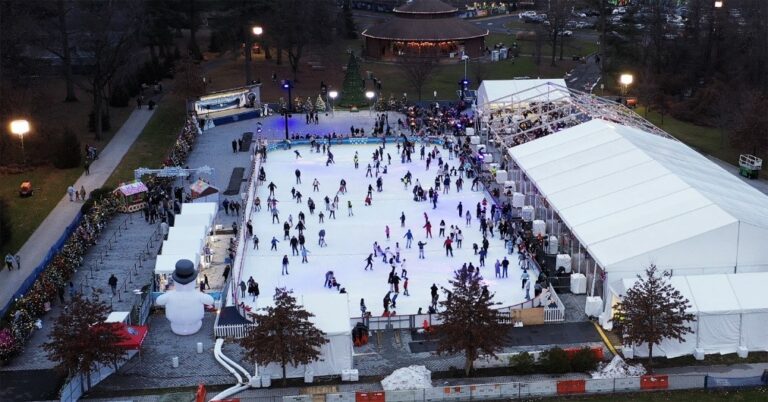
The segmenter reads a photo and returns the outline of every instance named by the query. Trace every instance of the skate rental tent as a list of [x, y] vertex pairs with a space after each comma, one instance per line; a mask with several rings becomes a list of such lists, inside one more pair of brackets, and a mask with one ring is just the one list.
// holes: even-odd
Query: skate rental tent
[[[687, 355], [693, 355], [700, 359], [706, 354], [718, 353], [722, 354], [737, 353], [744, 357], [748, 352], [761, 351], [768, 351], [768, 301], [763, 295], [764, 284], [768, 282], [768, 272], [754, 273], [674, 276], [669, 281], [689, 302], [690, 308], [688, 312], [695, 315], [695, 320], [687, 325], [694, 331], [686, 335], [684, 343], [673, 340], [664, 340], [661, 344], [654, 347], [654, 356], [664, 356], [671, 358]], [[611, 305], [615, 304], [637, 280], [626, 278], [611, 285]], [[644, 357], [648, 355], [647, 345], [632, 348], [634, 355]]]
[[[671, 138], [598, 118], [508, 149], [512, 173], [524, 178], [531, 199], [541, 199], [570, 232], [574, 242], [583, 247], [599, 272], [592, 278], [603, 277], [597, 293], [608, 296], [608, 285], [642, 273], [652, 263], [677, 275], [721, 274], [768, 271], [768, 197], [684, 144]], [[611, 305], [603, 304], [601, 322], [608, 323]]]
[[546, 102], [567, 101], [570, 97], [564, 79], [522, 79], [518, 80], [484, 80], [478, 88], [477, 101], [478, 108], [487, 113], [501, 108], [516, 107], [523, 107], [532, 102]]
[[[308, 365], [295, 367], [291, 365], [286, 366], [286, 378], [306, 378], [310, 376], [318, 376], [341, 375], [342, 371], [352, 369], [353, 359], [353, 349], [352, 328], [350, 322], [349, 301], [347, 295], [331, 292], [327, 294], [297, 295], [297, 302], [315, 315], [309, 319], [318, 329], [325, 333], [328, 342], [321, 347], [319, 360]], [[282, 378], [282, 369], [279, 364], [271, 363], [266, 366], [258, 366], [258, 375], [268, 375], [274, 379]]]

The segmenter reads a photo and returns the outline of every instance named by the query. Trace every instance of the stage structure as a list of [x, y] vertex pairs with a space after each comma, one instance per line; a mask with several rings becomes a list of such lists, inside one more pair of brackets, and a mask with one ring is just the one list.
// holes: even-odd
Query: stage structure
[[394, 9], [394, 16], [383, 23], [367, 28], [362, 34], [365, 39], [365, 56], [376, 59], [427, 58], [436, 59], [466, 55], [472, 58], [481, 57], [485, 51], [484, 39], [490, 32], [458, 18], [458, 9], [439, 0], [412, 0]]
[[254, 84], [248, 86], [213, 92], [203, 96], [194, 103], [194, 108], [201, 123], [200, 126], [205, 130], [219, 125], [237, 122], [238, 121], [256, 118], [262, 116], [260, 92], [261, 84]]

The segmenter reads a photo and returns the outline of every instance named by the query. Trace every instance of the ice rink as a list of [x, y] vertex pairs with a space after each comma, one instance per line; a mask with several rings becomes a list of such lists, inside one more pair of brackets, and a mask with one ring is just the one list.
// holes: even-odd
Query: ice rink
[[[385, 151], [392, 155], [392, 162], [383, 178], [383, 192], [376, 192], [376, 178], [365, 177], [367, 164], [372, 163], [372, 155], [377, 145], [366, 145], [334, 145], [332, 150], [336, 164], [325, 167], [326, 155], [311, 152], [308, 146], [293, 147], [303, 156], [297, 159], [293, 151], [271, 151], [265, 164], [266, 182], [257, 188], [257, 196], [262, 200], [262, 209], [251, 216], [260, 249], [254, 251], [252, 242], [246, 246], [245, 266], [242, 279], [246, 281], [252, 276], [259, 284], [261, 296], [254, 301], [248, 294], [244, 301], [256, 309], [270, 303], [275, 287], [288, 287], [300, 299], [301, 295], [339, 291], [323, 287], [326, 271], [333, 271], [337, 280], [349, 295], [350, 311], [354, 316], [360, 316], [359, 301], [364, 298], [369, 311], [375, 316], [383, 313], [383, 298], [389, 290], [388, 277], [391, 267], [380, 258], [374, 259], [374, 270], [364, 271], [366, 257], [371, 253], [374, 241], [394, 251], [397, 242], [401, 248], [401, 258], [406, 260], [409, 296], [404, 296], [402, 280], [396, 310], [398, 314], [415, 314], [420, 307], [426, 312], [431, 300], [430, 289], [433, 283], [447, 287], [453, 272], [466, 262], [479, 266], [479, 256], [473, 254], [472, 243], [483, 244], [475, 214], [476, 205], [487, 196], [486, 191], [470, 191], [471, 180], [465, 180], [462, 192], [456, 192], [453, 176], [450, 193], [440, 195], [436, 210], [430, 202], [413, 202], [412, 186], [406, 189], [400, 180], [409, 170], [413, 175], [413, 184], [418, 178], [425, 191], [434, 186], [437, 164], [435, 160], [427, 171], [425, 161], [419, 159], [418, 144], [411, 163], [401, 164], [395, 144], [387, 144]], [[484, 280], [502, 306], [517, 304], [526, 299], [522, 288], [517, 254], [507, 255], [503, 242], [494, 231], [496, 237], [489, 237], [490, 245], [485, 266], [480, 270]], [[283, 222], [292, 214], [294, 226], [301, 210], [306, 216], [306, 247], [309, 252], [308, 263], [301, 263], [301, 256], [292, 256], [289, 241], [283, 237]], [[454, 247], [454, 257], [446, 257], [442, 238], [438, 236], [440, 220], [445, 220], [447, 234], [451, 225], [458, 225], [464, 235], [463, 248]], [[339, 194], [338, 219], [330, 219], [323, 200], [326, 195], [333, 200], [343, 177], [347, 182], [347, 194]], [[267, 184], [275, 182], [280, 222], [274, 224], [266, 205], [269, 192]], [[510, 260], [509, 278], [495, 279], [494, 263], [505, 256]], [[465, 219], [459, 217], [457, 207], [460, 201], [472, 214], [471, 227], [466, 227]], [[369, 183], [374, 187], [372, 206], [363, 206]], [[281, 275], [281, 259], [287, 253], [289, 260], [289, 275]], [[425, 239], [425, 212], [431, 221], [433, 238]], [[425, 259], [418, 259], [417, 241], [426, 241]], [[407, 250], [404, 235], [409, 228], [414, 235], [412, 248]], [[325, 228], [327, 247], [318, 247], [318, 232]], [[303, 195], [302, 203], [298, 203], [290, 196], [293, 187]], [[314, 215], [309, 215], [307, 199], [312, 198], [317, 206]], [[454, 166], [459, 160], [448, 160], [448, 151], [438, 147], [444, 160]], [[356, 150], [359, 154], [360, 168], [355, 170], [353, 160]], [[276, 251], [270, 251], [272, 236], [279, 240]], [[300, 169], [302, 184], [296, 184], [295, 169]], [[348, 216], [347, 201], [352, 201], [354, 216]], [[315, 178], [320, 182], [319, 191], [314, 192], [312, 184]], [[326, 215], [324, 224], [319, 223], [318, 215], [321, 210]], [[386, 241], [385, 228], [388, 224], [392, 240]], [[401, 227], [399, 219], [402, 212], [406, 217], [405, 226]], [[295, 227], [290, 234], [299, 236]], [[398, 263], [397, 274], [402, 273]], [[440, 291], [440, 301], [445, 297]]]

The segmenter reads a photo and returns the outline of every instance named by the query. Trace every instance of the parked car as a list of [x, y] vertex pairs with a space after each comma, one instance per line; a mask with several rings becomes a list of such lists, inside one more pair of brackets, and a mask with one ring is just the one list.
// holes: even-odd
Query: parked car
[[519, 14], [519, 19], [525, 19], [525, 17], [534, 17], [537, 15], [536, 11], [524, 11], [520, 13]]

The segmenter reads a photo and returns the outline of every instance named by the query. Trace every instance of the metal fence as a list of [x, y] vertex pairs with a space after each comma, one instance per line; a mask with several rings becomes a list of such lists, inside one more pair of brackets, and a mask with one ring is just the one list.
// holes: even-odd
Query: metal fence
[[81, 374], [77, 374], [69, 378], [60, 390], [60, 402], [74, 402], [80, 399], [84, 393], [94, 387], [100, 382], [115, 372], [122, 365], [139, 352], [135, 350], [127, 352], [125, 359], [115, 365], [106, 365], [98, 364], [96, 368], [90, 372], [90, 385], [87, 376]]

